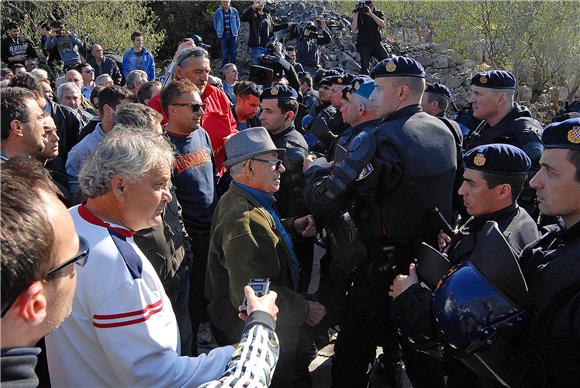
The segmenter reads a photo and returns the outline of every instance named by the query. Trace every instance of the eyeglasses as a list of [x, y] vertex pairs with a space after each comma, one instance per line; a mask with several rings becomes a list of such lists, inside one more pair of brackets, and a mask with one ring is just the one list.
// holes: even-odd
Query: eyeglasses
[[95, 69], [93, 68], [84, 68], [84, 72], [88, 74], [90, 73], [94, 73], [95, 71]]
[[278, 170], [282, 165], [283, 161], [279, 159], [271, 160], [256, 158], [252, 158], [251, 160], [259, 161], [260, 162], [267, 163], [270, 165], [275, 165], [275, 170]]
[[188, 103], [175, 103], [170, 105], [179, 106], [190, 106], [194, 113], [202, 111], [206, 108], [206, 104]]
[[[89, 250], [89, 246], [87, 241], [83, 237], [79, 236], [79, 249], [76, 255], [72, 258], [59, 265], [52, 269], [48, 271], [45, 277], [45, 280], [49, 280], [50, 278], [54, 277], [56, 273], [71, 264], [75, 263], [81, 266], [85, 266], [88, 260]], [[12, 300], [1, 309], [0, 318], [3, 318], [8, 311], [12, 306], [16, 300]]]

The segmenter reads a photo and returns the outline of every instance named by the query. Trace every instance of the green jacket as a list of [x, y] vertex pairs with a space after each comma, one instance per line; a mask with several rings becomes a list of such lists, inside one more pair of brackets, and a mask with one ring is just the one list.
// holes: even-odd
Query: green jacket
[[[205, 285], [206, 295], [209, 301], [208, 312], [214, 324], [227, 335], [232, 342], [238, 342], [244, 324], [238, 317], [238, 309], [243, 299], [243, 287], [253, 278], [271, 278], [271, 290], [277, 291], [278, 296], [276, 302], [279, 309], [277, 320], [277, 332], [285, 327], [299, 327], [305, 320], [309, 307], [308, 302], [294, 290], [291, 274], [289, 251], [272, 217], [253, 196], [232, 182], [228, 191], [222, 196], [213, 214]], [[294, 234], [293, 217], [282, 221], [287, 233]]]

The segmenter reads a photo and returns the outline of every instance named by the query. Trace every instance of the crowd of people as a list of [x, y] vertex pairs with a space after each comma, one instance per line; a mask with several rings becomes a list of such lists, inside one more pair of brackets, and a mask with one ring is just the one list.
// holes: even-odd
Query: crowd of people
[[[200, 37], [183, 38], [161, 76], [140, 32], [135, 32], [120, 64], [105, 55], [101, 44], [92, 44], [89, 59], [80, 54], [84, 43], [59, 20], [41, 23], [43, 55], [21, 34], [19, 24], [10, 22], [2, 41], [1, 122], [1, 382], [7, 386], [190, 386], [299, 387], [312, 385], [308, 367], [319, 349], [333, 342], [332, 387], [402, 386], [404, 372], [414, 387], [568, 387], [580, 385], [580, 120], [574, 111], [543, 127], [517, 99], [517, 78], [510, 72], [496, 68], [472, 76], [469, 121], [451, 116], [452, 92], [442, 83], [426, 83], [427, 74], [417, 59], [387, 53], [380, 43], [384, 17], [371, 1], [361, 1], [353, 11], [352, 32], [357, 32], [362, 74], [320, 67], [319, 48], [333, 39], [323, 18], [292, 27], [298, 43], [291, 47], [272, 41], [274, 31], [290, 26], [274, 24], [268, 4], [257, 0], [240, 13], [224, 0], [214, 14], [213, 26], [220, 42], [221, 78], [213, 74], [206, 45]], [[253, 64], [249, 80], [240, 80], [236, 61], [240, 23], [249, 23]], [[319, 282], [312, 282], [314, 260], [320, 259]]]

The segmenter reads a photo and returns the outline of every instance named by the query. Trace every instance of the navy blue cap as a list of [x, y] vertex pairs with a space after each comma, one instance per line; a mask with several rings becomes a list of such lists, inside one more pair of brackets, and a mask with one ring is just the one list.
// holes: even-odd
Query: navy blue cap
[[426, 88], [425, 92], [428, 93], [440, 95], [450, 100], [452, 99], [451, 91], [449, 89], [446, 85], [436, 82], [432, 84], [428, 82]]
[[471, 81], [471, 85], [480, 87], [496, 89], [515, 89], [516, 85], [516, 77], [508, 71], [498, 70], [488, 70], [490, 71], [478, 73], [474, 76]]
[[366, 75], [362, 75], [354, 78], [351, 83], [352, 88], [352, 92], [368, 100], [370, 96], [374, 89], [375, 84], [373, 79]]
[[264, 89], [260, 97], [260, 101], [268, 99], [297, 100], [298, 96], [297, 92], [292, 87], [283, 85], [278, 85], [270, 88]]
[[394, 55], [381, 61], [371, 70], [371, 76], [373, 79], [383, 77], [412, 77], [425, 78], [425, 72], [423, 66], [413, 58]]
[[353, 78], [354, 77], [350, 74], [341, 74], [337, 75], [333, 75], [325, 78], [327, 78], [330, 80], [331, 84], [344, 85], [349, 85]]
[[342, 88], [342, 99], [349, 100], [353, 90], [352, 86], [348, 85]]
[[330, 77], [330, 76], [322, 78], [322, 79], [318, 84], [319, 87], [325, 85], [330, 86], [332, 85], [332, 81]]
[[504, 144], [489, 144], [473, 148], [464, 155], [463, 160], [466, 168], [494, 174], [513, 175], [522, 175], [527, 174], [531, 166], [531, 161], [524, 151], [519, 148], [512, 145]]
[[542, 140], [544, 143], [545, 148], [560, 148], [580, 151], [580, 118], [571, 118], [564, 121], [552, 123], [545, 128], [542, 134]]

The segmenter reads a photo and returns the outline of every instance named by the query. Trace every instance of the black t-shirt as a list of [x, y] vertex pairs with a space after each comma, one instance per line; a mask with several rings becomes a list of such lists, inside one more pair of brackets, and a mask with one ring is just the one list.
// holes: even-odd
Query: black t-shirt
[[[381, 42], [381, 38], [379, 26], [376, 23], [371, 16], [359, 12], [358, 17], [358, 32], [357, 45], [362, 46], [373, 46]], [[384, 21], [384, 16], [382, 12], [376, 9], [371, 12]]]

